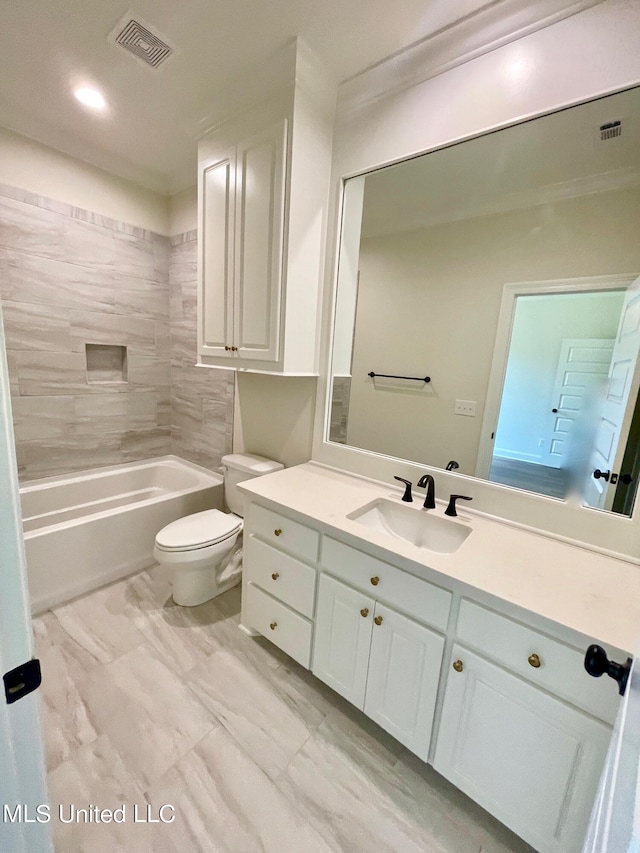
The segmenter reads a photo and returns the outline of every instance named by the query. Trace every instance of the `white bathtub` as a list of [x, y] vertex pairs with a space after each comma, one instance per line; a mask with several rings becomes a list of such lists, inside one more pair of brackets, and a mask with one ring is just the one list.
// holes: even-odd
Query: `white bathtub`
[[106, 467], [63, 476], [31, 481], [20, 489], [25, 539], [28, 578], [32, 611], [36, 613], [150, 565], [156, 532], [170, 522], [184, 515], [210, 508], [223, 509], [223, 476], [172, 456], [165, 456], [151, 461]]

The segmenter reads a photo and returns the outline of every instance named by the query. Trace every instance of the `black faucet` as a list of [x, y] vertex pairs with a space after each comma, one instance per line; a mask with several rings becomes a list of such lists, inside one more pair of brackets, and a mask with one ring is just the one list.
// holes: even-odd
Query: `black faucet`
[[447, 464], [445, 470], [450, 471], [460, 468], [458, 462], [454, 460], [450, 460]]
[[461, 499], [471, 502], [472, 498], [467, 496], [456, 494], [451, 494], [449, 502], [444, 514], [450, 516], [455, 517], [457, 516], [456, 505], [456, 500]]
[[435, 508], [435, 485], [433, 476], [429, 474], [425, 474], [418, 480], [417, 487], [422, 488], [426, 487], [427, 490], [424, 503], [423, 505], [425, 509], [431, 509]]
[[405, 484], [405, 491], [403, 496], [401, 500], [405, 502], [413, 502], [412, 494], [411, 491], [412, 483], [406, 479], [399, 476], [394, 475], [394, 479], [395, 479]]

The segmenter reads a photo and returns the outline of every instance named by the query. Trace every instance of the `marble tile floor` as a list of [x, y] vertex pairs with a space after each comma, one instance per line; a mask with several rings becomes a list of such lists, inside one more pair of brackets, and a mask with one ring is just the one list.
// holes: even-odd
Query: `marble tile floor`
[[[247, 638], [239, 629], [240, 587], [194, 609], [173, 605], [167, 570], [155, 567], [82, 597], [34, 618], [36, 649], [43, 668], [42, 703], [53, 833], [58, 853], [192, 853], [435, 853], [531, 853], [531, 849], [350, 705], [265, 640]], [[114, 809], [114, 820], [84, 818], [97, 816], [97, 809]]]

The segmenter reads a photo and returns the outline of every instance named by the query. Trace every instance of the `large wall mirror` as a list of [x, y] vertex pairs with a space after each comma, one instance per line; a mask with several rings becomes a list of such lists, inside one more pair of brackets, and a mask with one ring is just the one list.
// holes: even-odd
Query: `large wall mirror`
[[635, 88], [501, 130], [353, 178], [345, 182], [332, 359], [331, 400], [325, 438], [330, 442], [449, 470], [545, 496], [624, 515], [632, 513], [640, 467], [640, 406], [638, 402], [640, 327], [640, 89]]

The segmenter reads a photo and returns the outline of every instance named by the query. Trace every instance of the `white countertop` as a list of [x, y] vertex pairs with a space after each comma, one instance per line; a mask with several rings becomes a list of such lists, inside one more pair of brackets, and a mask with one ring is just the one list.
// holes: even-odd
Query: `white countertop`
[[[458, 505], [458, 520], [470, 526], [473, 531], [454, 554], [442, 554], [428, 551], [381, 532], [367, 528], [346, 516], [376, 498], [390, 498], [400, 503], [401, 490], [310, 462], [240, 484], [241, 489], [265, 502], [291, 511], [314, 522], [326, 532], [436, 583], [445, 585], [448, 578], [456, 588], [468, 586], [574, 630], [597, 642], [625, 651], [636, 650], [640, 633], [640, 566], [485, 517]], [[446, 503], [438, 501], [436, 509], [428, 511], [444, 518]], [[414, 494], [414, 507], [421, 507], [423, 492]]]

